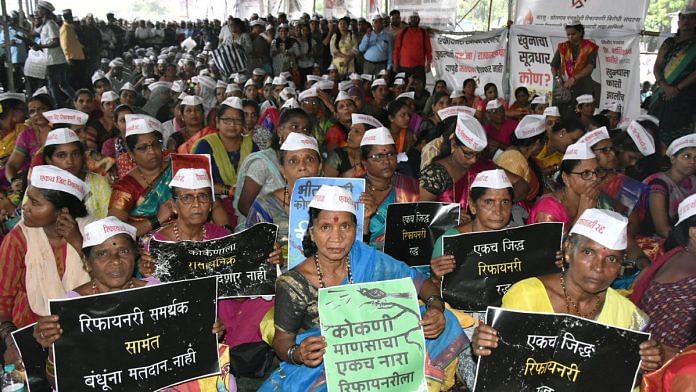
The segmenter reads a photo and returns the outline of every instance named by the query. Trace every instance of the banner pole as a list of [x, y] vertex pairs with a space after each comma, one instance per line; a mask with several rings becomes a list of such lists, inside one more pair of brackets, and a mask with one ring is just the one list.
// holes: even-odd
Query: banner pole
[[493, 0], [490, 0], [489, 5], [488, 18], [487, 27], [487, 31], [490, 31], [491, 24], [492, 8], [493, 4]]

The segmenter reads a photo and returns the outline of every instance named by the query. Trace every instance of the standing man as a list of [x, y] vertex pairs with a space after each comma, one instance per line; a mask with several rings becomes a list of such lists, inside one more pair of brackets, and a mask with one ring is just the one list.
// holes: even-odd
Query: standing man
[[66, 59], [60, 44], [59, 28], [55, 21], [54, 7], [50, 2], [43, 0], [39, 0], [37, 7], [36, 15], [39, 26], [35, 29], [34, 33], [40, 37], [40, 44], [35, 44], [31, 50], [45, 50], [47, 61], [47, 67], [46, 74], [48, 90], [56, 106], [61, 106], [67, 99], [71, 100], [75, 92], [68, 82], [67, 75], [68, 67]]
[[73, 16], [70, 8], [63, 10], [63, 23], [59, 30], [60, 38], [60, 44], [69, 67], [70, 83], [74, 90], [88, 87], [90, 83], [86, 80], [89, 75], [87, 68], [86, 59], [82, 43], [80, 42], [73, 24]]
[[364, 58], [363, 73], [371, 75], [377, 75], [381, 70], [385, 69], [390, 70], [392, 67], [392, 60], [391, 56], [392, 50], [392, 37], [384, 30], [381, 15], [375, 14], [372, 19], [372, 29], [368, 28], [359, 45], [359, 51], [363, 54]]
[[413, 12], [409, 17], [408, 27], [401, 30], [397, 35], [394, 42], [394, 55], [393, 60], [394, 68], [394, 72], [405, 72], [406, 79], [413, 75], [420, 80], [426, 81], [426, 71], [430, 71], [430, 66], [432, 59], [432, 51], [429, 34], [426, 29], [419, 27], [420, 19], [417, 12]]
[[83, 44], [83, 50], [85, 53], [88, 66], [87, 74], [90, 75], [99, 68], [100, 61], [103, 42], [101, 33], [98, 28], [91, 13], [88, 13], [85, 17], [84, 22], [79, 26], [78, 37]]
[[386, 19], [387, 24], [385, 29], [391, 36], [393, 42], [398, 34], [398, 33], [402, 31], [404, 26], [403, 27], [400, 14], [400, 10], [395, 9], [390, 12], [388, 17]]

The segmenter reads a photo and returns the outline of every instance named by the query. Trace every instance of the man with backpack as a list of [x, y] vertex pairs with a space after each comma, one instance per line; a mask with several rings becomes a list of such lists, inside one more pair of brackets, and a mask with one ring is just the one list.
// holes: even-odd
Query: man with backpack
[[417, 12], [413, 12], [409, 17], [408, 26], [401, 30], [395, 37], [393, 59], [394, 72], [405, 72], [407, 78], [412, 75], [421, 80], [425, 81], [426, 77], [425, 73], [429, 70], [432, 59], [432, 48], [430, 42], [429, 34], [426, 29], [419, 27], [420, 19]]

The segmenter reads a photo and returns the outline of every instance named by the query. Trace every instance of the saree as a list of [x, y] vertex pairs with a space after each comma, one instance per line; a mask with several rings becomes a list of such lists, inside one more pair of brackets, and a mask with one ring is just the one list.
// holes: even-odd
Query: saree
[[[413, 281], [418, 292], [427, 278], [415, 270], [410, 268], [405, 264], [360, 242], [355, 242], [351, 249], [349, 257], [354, 283], [362, 283], [410, 277]], [[426, 380], [436, 382], [442, 382], [444, 378], [444, 369], [450, 365], [469, 342], [454, 316], [449, 311], [445, 311], [446, 326], [437, 339], [426, 339]], [[323, 391], [327, 390], [323, 363], [313, 369], [303, 365], [293, 365], [287, 362], [281, 362], [280, 368], [273, 373], [260, 388], [260, 392], [281, 391], [294, 392], [317, 391]], [[306, 338], [320, 335], [318, 323], [312, 327], [296, 335], [296, 343], [300, 344]], [[341, 285], [349, 284], [346, 277]], [[421, 314], [426, 310], [421, 305]], [[278, 283], [283, 279], [282, 275]]]
[[[665, 41], [662, 45], [667, 45], [668, 50], [665, 55], [665, 65], [663, 71], [664, 79], [668, 84], [673, 85], [687, 76], [693, 69], [693, 63], [696, 59], [696, 40], [692, 39], [678, 43], [672, 38]], [[650, 104], [650, 111], [655, 107], [664, 93], [664, 90], [660, 84], [654, 83]]]
[[389, 193], [370, 220], [369, 224], [370, 240], [370, 246], [381, 251], [384, 247], [387, 209], [390, 204], [397, 203], [416, 202], [420, 198], [418, 181], [414, 178], [403, 175], [399, 173], [394, 173], [393, 185]]
[[145, 189], [136, 179], [132, 171], [114, 184], [109, 204], [109, 208], [116, 208], [128, 212], [131, 217], [144, 218], [156, 216], [161, 204], [172, 198], [172, 194], [169, 185], [172, 178], [172, 167], [169, 163], [167, 167], [161, 174], [151, 187]]
[[238, 209], [239, 198], [243, 191], [244, 183], [246, 176], [261, 186], [260, 195], [269, 193], [285, 186], [285, 180], [280, 171], [280, 165], [276, 150], [272, 149], [267, 149], [249, 154], [246, 160], [240, 165], [237, 176], [237, 184], [234, 195], [234, 200], [233, 204], [238, 220], [238, 228], [244, 227], [246, 218]]
[[640, 391], [644, 392], [675, 392], [690, 391], [696, 383], [696, 344], [692, 344], [667, 362], [658, 370], [643, 375]]
[[[223, 183], [228, 186], [232, 186], [236, 185], [237, 177], [237, 173], [236, 168], [232, 161], [217, 132], [203, 137], [195, 142], [191, 150], [195, 154], [203, 154], [208, 153], [208, 151], [212, 152], [211, 156], [214, 176], [216, 171]], [[252, 138], [248, 137], [243, 137], [239, 152], [240, 153], [239, 164], [243, 163], [246, 158], [254, 149], [254, 144]], [[201, 143], [203, 142], [207, 143], [207, 146]]]
[[468, 210], [469, 194], [471, 185], [478, 174], [482, 171], [495, 169], [496, 167], [494, 163], [487, 159], [481, 158], [473, 165], [469, 169], [453, 186], [438, 196], [437, 201], [451, 203], [459, 203], [462, 209], [462, 213], [466, 213]]

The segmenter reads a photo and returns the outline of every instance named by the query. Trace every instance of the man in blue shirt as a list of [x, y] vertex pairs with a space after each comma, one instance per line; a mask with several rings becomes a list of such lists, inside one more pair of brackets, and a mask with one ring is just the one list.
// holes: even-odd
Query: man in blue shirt
[[373, 24], [372, 29], [368, 29], [361, 41], [359, 45], [359, 51], [364, 54], [365, 63], [364, 61], [363, 71], [365, 74], [376, 75], [383, 69], [391, 70], [392, 64], [392, 49], [393, 45], [391, 36], [384, 30], [381, 16], [377, 14], [372, 17]]

